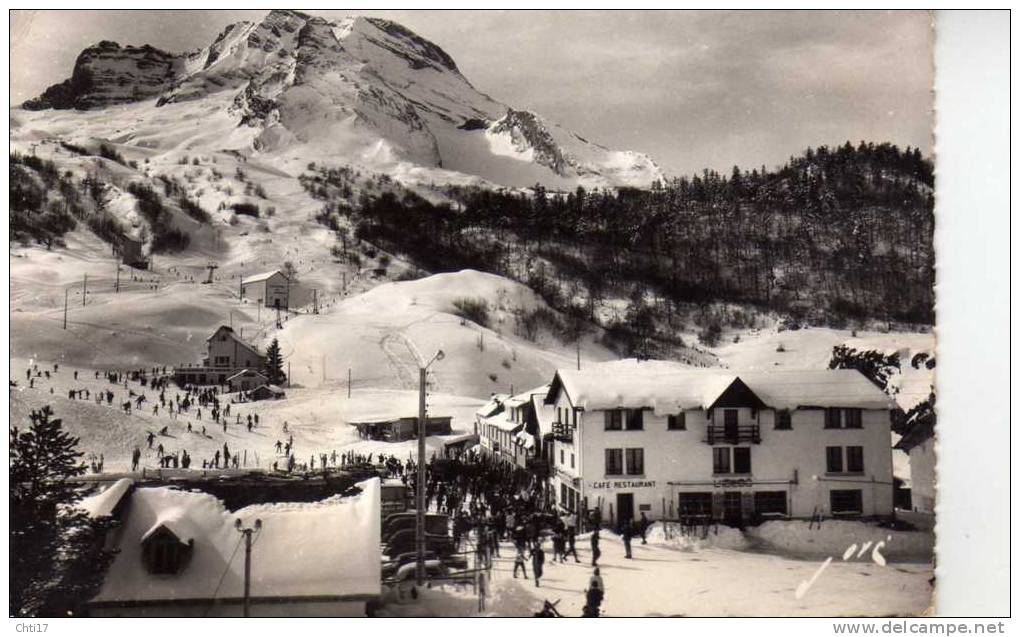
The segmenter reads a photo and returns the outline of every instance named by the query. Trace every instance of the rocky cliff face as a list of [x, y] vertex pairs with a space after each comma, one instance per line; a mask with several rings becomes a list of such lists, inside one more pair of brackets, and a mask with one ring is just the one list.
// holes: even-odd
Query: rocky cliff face
[[157, 96], [170, 86], [184, 69], [186, 56], [171, 54], [147, 45], [140, 47], [122, 47], [115, 42], [103, 41], [84, 50], [77, 58], [71, 77], [63, 82], [50, 87], [39, 97], [28, 101], [23, 106], [28, 109], [39, 110], [48, 108], [65, 109], [73, 108], [84, 109], [95, 108], [147, 99]]
[[82, 52], [69, 79], [23, 105], [31, 109], [58, 108], [89, 109], [154, 98], [156, 107], [201, 100], [229, 92], [227, 111], [242, 126], [256, 129], [251, 143], [256, 152], [272, 152], [300, 145], [386, 162], [401, 161], [441, 168], [446, 158], [483, 152], [549, 169], [557, 176], [602, 185], [647, 185], [662, 175], [652, 161], [639, 153], [620, 154], [588, 142], [530, 112], [514, 110], [477, 91], [460, 72], [454, 60], [437, 45], [391, 21], [362, 17], [331, 21], [290, 10], [273, 10], [260, 23], [242, 22], [230, 25], [207, 47], [190, 54], [175, 55], [149, 47], [124, 47], [105, 41]]

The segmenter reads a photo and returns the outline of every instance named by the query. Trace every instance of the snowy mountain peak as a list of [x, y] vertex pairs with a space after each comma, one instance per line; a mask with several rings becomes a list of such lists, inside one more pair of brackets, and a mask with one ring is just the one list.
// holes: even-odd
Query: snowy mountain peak
[[360, 16], [333, 21], [292, 10], [272, 10], [259, 22], [239, 22], [226, 27], [209, 46], [193, 53], [175, 54], [148, 47], [125, 47], [106, 41], [82, 51], [70, 78], [23, 105], [27, 109], [89, 109], [154, 100], [157, 107], [201, 101], [224, 111], [244, 133], [235, 136], [243, 152], [296, 155], [336, 163], [364, 163], [383, 170], [400, 163], [441, 170], [429, 179], [458, 179], [448, 171], [470, 174], [502, 185], [527, 186], [543, 180], [558, 188], [579, 184], [601, 186], [646, 186], [663, 176], [652, 160], [642, 154], [612, 151], [590, 142], [528, 111], [516, 110], [478, 91], [460, 72], [454, 59], [439, 46], [391, 20]]

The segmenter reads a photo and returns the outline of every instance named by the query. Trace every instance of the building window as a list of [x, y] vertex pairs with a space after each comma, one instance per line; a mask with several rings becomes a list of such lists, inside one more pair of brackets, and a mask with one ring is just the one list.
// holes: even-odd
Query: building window
[[193, 545], [193, 540], [183, 543], [170, 531], [163, 527], [155, 532], [151, 537], [147, 539], [143, 547], [143, 560], [150, 573], [158, 575], [170, 575], [179, 573], [184, 566]]
[[571, 460], [570, 465], [572, 469], [575, 468], [575, 455], [573, 452], [570, 457], [571, 457]]
[[780, 430], [788, 430], [792, 429], [792, 419], [790, 410], [786, 409], [781, 409], [776, 412], [776, 420], [775, 429]]
[[751, 463], [751, 449], [748, 447], [737, 447], [733, 449], [733, 472], [736, 474], [752, 474]]
[[829, 429], [837, 429], [841, 427], [840, 408], [826, 408], [825, 413], [824, 428]]
[[605, 412], [605, 431], [617, 431], [622, 430], [622, 410], [608, 410]]
[[826, 471], [829, 473], [842, 473], [843, 469], [842, 454], [842, 447], [836, 446], [826, 446]]
[[627, 475], [644, 475], [643, 448], [628, 448], [626, 451], [626, 471]]
[[862, 410], [857, 408], [844, 409], [844, 427], [850, 429], [858, 429], [862, 428]]
[[846, 449], [846, 467], [848, 472], [853, 473], [863, 473], [864, 469], [863, 446], [848, 446]]
[[713, 474], [730, 474], [730, 455], [729, 448], [725, 447], [713, 448]]
[[605, 475], [623, 475], [623, 449], [605, 449]]
[[626, 410], [626, 430], [643, 430], [643, 410], [639, 409], [635, 409], [633, 410]]
[[568, 493], [567, 486], [561, 482], [560, 487], [560, 500], [561, 506], [566, 508], [568, 504]]
[[562, 448], [560, 451], [560, 464], [563, 465], [565, 464], [565, 452]]
[[672, 415], [668, 415], [667, 420], [667, 430], [686, 430], [686, 412], [681, 412], [678, 414]]
[[784, 491], [757, 491], [754, 494], [755, 513], [759, 515], [782, 515], [784, 516], [788, 514], [787, 505], [787, 493]]
[[863, 513], [862, 490], [834, 490], [830, 491], [830, 510], [833, 515], [859, 515]]
[[712, 494], [709, 492], [693, 492], [691, 493], [682, 493], [678, 494], [678, 513], [681, 515], [710, 515], [712, 511]]

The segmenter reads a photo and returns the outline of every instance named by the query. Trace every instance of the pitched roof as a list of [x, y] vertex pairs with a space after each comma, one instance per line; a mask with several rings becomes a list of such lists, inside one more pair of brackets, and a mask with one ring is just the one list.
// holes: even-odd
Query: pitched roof
[[249, 277], [242, 278], [242, 285], [250, 283], [260, 282], [278, 274], [286, 279], [289, 278], [279, 270], [274, 270], [249, 276]]
[[264, 374], [256, 370], [246, 369], [242, 369], [241, 371], [231, 376], [226, 379], [228, 382], [236, 378], [244, 376], [258, 376], [268, 381], [268, 377]]
[[[380, 481], [376, 478], [359, 483], [362, 492], [352, 497], [335, 497], [315, 503], [284, 503], [250, 506], [232, 513], [211, 494], [177, 490], [166, 487], [135, 489], [118, 542], [117, 553], [92, 604], [104, 604], [223, 599], [240, 599], [243, 595], [245, 554], [237, 549], [242, 538], [233, 525], [237, 518], [249, 529], [257, 518], [263, 523], [252, 544], [251, 598], [301, 598], [305, 597], [358, 598], [380, 594]], [[142, 539], [164, 525], [184, 541], [194, 539], [191, 559], [177, 576], [150, 575], [142, 559]]]
[[[783, 409], [802, 407], [853, 407], [869, 409], [891, 409], [894, 405], [892, 399], [857, 371], [850, 369], [753, 372], [686, 368], [664, 361], [615, 361], [592, 366], [584, 370], [558, 370], [546, 398], [546, 403], [551, 403], [560, 389], [565, 390], [573, 405], [586, 410], [599, 410], [620, 408], [651, 409], [658, 414], [670, 414], [685, 409], [708, 409], [740, 381], [757, 401], [749, 399], [751, 405]], [[746, 397], [747, 392], [742, 389], [729, 393]]]
[[134, 481], [129, 478], [121, 478], [99, 493], [86, 497], [79, 501], [77, 507], [83, 510], [92, 518], [99, 518], [113, 515], [125, 500], [125, 496], [129, 494], [134, 486]]

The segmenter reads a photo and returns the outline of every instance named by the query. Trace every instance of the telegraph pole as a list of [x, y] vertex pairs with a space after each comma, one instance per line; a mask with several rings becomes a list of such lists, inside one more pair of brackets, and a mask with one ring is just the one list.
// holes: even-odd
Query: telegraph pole
[[417, 477], [415, 485], [416, 505], [416, 579], [418, 587], [423, 585], [425, 579], [426, 511], [425, 483], [426, 479], [425, 463], [426, 449], [426, 432], [427, 428], [426, 413], [426, 404], [427, 372], [429, 366], [434, 362], [443, 359], [446, 354], [440, 349], [427, 363], [420, 364], [419, 371], [419, 401]]
[[64, 310], [63, 313], [63, 329], [66, 330], [67, 328], [67, 318], [68, 302], [68, 298], [69, 288], [65, 288]]
[[115, 288], [115, 292], [119, 292], [119, 287], [120, 269], [121, 271], [120, 262], [119, 258], [116, 262], [116, 273]]
[[427, 371], [426, 367], [421, 367], [419, 371], [419, 397], [417, 479], [415, 485], [417, 507], [416, 524], [416, 580], [418, 586], [423, 586], [425, 577], [425, 517], [426, 499], [425, 494], [426, 488], [425, 484], [426, 476], [425, 465], [426, 443], [426, 379]]
[[87, 273], [84, 273], [83, 283], [83, 287], [82, 304], [84, 308], [86, 302], [87, 286]]
[[318, 314], [317, 292], [317, 289], [313, 289], [313, 312], [314, 314]]
[[348, 388], [347, 397], [351, 399], [352, 372], [351, 368], [350, 367], [348, 370]]
[[244, 617], [250, 617], [250, 594], [251, 572], [251, 560], [252, 538], [253, 532], [260, 531], [263, 524], [260, 519], [255, 519], [253, 528], [243, 528], [240, 518], [235, 520], [235, 527], [243, 536], [245, 544], [245, 561], [244, 584], [243, 613]]

